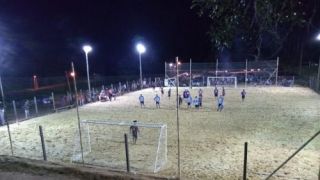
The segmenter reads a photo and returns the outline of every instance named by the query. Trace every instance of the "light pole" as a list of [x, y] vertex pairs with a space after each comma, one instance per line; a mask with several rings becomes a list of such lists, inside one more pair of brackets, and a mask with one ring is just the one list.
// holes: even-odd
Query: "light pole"
[[140, 88], [141, 90], [143, 86], [142, 81], [142, 71], [141, 58], [141, 54], [143, 54], [146, 50], [145, 46], [143, 44], [139, 43], [136, 45], [136, 48], [139, 54], [139, 59], [140, 73]]
[[90, 83], [89, 70], [88, 55], [88, 53], [92, 51], [92, 47], [88, 45], [84, 45], [83, 48], [84, 53], [85, 51], [86, 61], [87, 77], [88, 86], [89, 96], [90, 102], [91, 100], [91, 90]]

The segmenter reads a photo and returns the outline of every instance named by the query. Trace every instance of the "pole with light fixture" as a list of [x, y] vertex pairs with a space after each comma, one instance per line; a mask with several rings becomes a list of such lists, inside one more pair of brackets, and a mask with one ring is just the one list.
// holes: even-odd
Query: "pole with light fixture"
[[141, 54], [143, 54], [146, 50], [145, 46], [143, 44], [139, 43], [136, 45], [136, 48], [139, 54], [139, 59], [140, 73], [140, 88], [141, 90], [143, 86], [142, 79], [142, 69], [141, 58]]
[[89, 95], [89, 99], [91, 102], [91, 95], [92, 97], [90, 83], [89, 69], [88, 56], [88, 52], [89, 54], [92, 50], [92, 47], [88, 45], [84, 45], [83, 48], [84, 53], [85, 51], [86, 61], [87, 77], [88, 89]]

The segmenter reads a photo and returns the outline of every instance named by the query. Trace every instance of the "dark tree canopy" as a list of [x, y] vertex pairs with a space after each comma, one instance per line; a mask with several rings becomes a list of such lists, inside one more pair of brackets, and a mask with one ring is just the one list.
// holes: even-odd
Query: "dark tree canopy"
[[193, 0], [192, 8], [197, 10], [199, 16], [209, 18], [210, 22], [210, 28], [208, 32], [212, 45], [220, 52], [225, 48], [232, 48], [235, 44], [235, 42], [240, 43], [244, 54], [257, 60], [261, 58], [272, 58], [278, 55], [282, 48], [285, 40], [287, 39], [289, 34], [296, 28], [301, 28], [307, 26], [311, 18], [313, 18], [315, 11], [316, 0], [305, 1], [299, 0], [214, 0]]

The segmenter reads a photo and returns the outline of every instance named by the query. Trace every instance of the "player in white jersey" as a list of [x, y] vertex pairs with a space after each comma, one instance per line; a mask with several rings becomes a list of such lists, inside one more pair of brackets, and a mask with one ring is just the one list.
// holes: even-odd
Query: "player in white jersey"
[[199, 99], [196, 95], [194, 99], [193, 98], [193, 103], [196, 109], [199, 109]]
[[217, 110], [218, 111], [220, 111], [221, 112], [224, 107], [224, 97], [221, 95], [220, 95], [217, 101], [217, 107], [218, 105]]
[[156, 103], [156, 108], [160, 108], [160, 98], [157, 93], [155, 97], [154, 96], [154, 100]]
[[141, 108], [144, 107], [145, 107], [144, 102], [144, 96], [141, 94], [140, 93], [139, 100]]

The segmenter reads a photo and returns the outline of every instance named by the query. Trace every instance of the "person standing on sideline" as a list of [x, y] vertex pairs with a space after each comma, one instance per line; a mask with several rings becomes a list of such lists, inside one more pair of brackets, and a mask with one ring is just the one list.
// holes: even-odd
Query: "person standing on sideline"
[[160, 98], [157, 93], [154, 99], [154, 100], [156, 103], [156, 108], [160, 108]]
[[25, 112], [25, 119], [28, 119], [30, 115], [30, 104], [29, 100], [26, 100], [23, 107]]
[[164, 95], [164, 91], [163, 87], [160, 87], [161, 91], [161, 95], [163, 96]]
[[144, 107], [145, 107], [144, 102], [144, 96], [141, 94], [140, 93], [139, 100], [141, 108]]
[[130, 126], [130, 132], [132, 136], [133, 140], [133, 144], [136, 144], [136, 142], [138, 138], [138, 134], [140, 134], [139, 127], [137, 125], [137, 120], [135, 120], [134, 119], [133, 124], [134, 125]]
[[1, 126], [5, 125], [4, 112], [5, 114], [4, 106], [2, 102], [0, 100], [0, 124]]
[[244, 88], [241, 93], [242, 102], [244, 102], [246, 94], [246, 92]]
[[168, 93], [168, 97], [170, 100], [171, 94], [171, 88], [169, 88]]
[[217, 111], [220, 111], [221, 112], [224, 107], [224, 98], [221, 94], [218, 99], [218, 106]]

